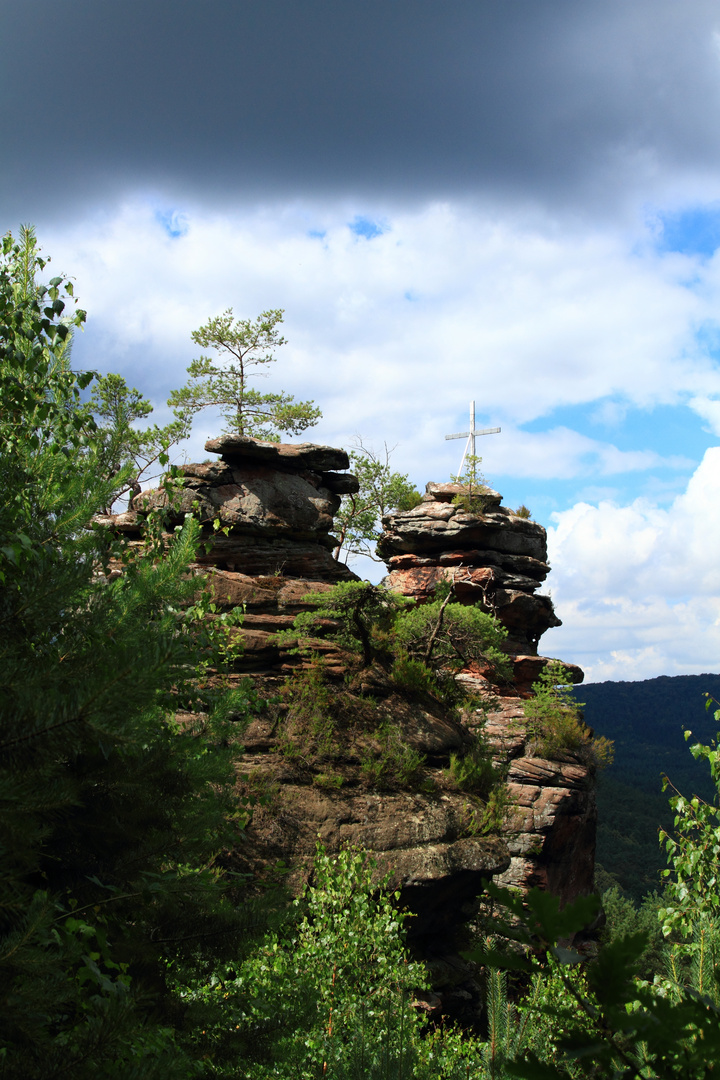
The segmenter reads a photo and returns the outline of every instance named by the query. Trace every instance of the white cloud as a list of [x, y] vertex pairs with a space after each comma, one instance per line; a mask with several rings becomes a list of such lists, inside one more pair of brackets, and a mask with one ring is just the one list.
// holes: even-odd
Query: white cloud
[[[566, 427], [557, 427], [541, 432], [532, 433], [504, 426], [502, 441], [491, 449], [493, 475], [565, 479], [584, 474], [602, 477], [666, 466], [672, 468], [687, 468], [693, 464], [687, 458], [663, 457], [654, 451], [642, 450], [623, 451], [611, 444], [594, 439]], [[485, 451], [487, 443], [484, 438], [478, 449]]]
[[[179, 382], [195, 350], [188, 335], [211, 314], [231, 305], [239, 315], [253, 315], [267, 307], [285, 307], [288, 342], [273, 381], [302, 397], [315, 397], [326, 414], [318, 438], [346, 442], [357, 431], [369, 441], [401, 443], [402, 467], [417, 470], [417, 481], [456, 469], [456, 448], [443, 437], [463, 420], [470, 397], [476, 398], [479, 422], [503, 423], [503, 437], [482, 442], [488, 475], [511, 471], [522, 476], [541, 463], [547, 477], [566, 477], [593, 468], [604, 474], [658, 465], [657, 456], [641, 448], [626, 453], [566, 429], [531, 436], [515, 429], [558, 408], [609, 398], [639, 406], [720, 397], [720, 372], [696, 339], [695, 329], [714, 314], [720, 292], [720, 270], [709, 264], [705, 289], [687, 288], [686, 281], [700, 271], [691, 259], [638, 249], [632, 238], [601, 230], [582, 232], [577, 225], [488, 210], [479, 205], [433, 203], [413, 210], [357, 206], [339, 200], [329, 205], [291, 203], [241, 208], [229, 215], [199, 206], [174, 207], [172, 221], [182, 221], [182, 235], [169, 235], [158, 200], [138, 196], [105, 215], [58, 226], [40, 238], [57, 266], [76, 275], [78, 293], [91, 314], [87, 333], [76, 354], [89, 366], [124, 369], [160, 403]], [[358, 237], [347, 225], [359, 216], [388, 226], [370, 238]]]
[[543, 640], [542, 649], [584, 665], [589, 681], [608, 679], [642, 679], [662, 674], [701, 673], [720, 669], [720, 446], [708, 449], [684, 492], [665, 511], [643, 499], [623, 507], [605, 501], [596, 506], [581, 503], [567, 511], [553, 515], [556, 525], [548, 531], [549, 557], [554, 568], [550, 581], [553, 599], [564, 626], [548, 633]]
[[707, 397], [698, 396], [690, 399], [688, 405], [702, 418], [707, 422], [709, 429], [716, 435], [720, 436], [720, 399], [711, 399]]

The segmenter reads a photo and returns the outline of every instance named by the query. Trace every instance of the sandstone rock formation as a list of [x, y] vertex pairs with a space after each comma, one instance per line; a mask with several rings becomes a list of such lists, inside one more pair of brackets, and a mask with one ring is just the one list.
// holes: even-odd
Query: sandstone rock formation
[[[469, 690], [487, 696], [491, 707], [467, 719], [467, 726], [492, 746], [498, 768], [505, 772], [512, 805], [507, 813], [504, 834], [511, 857], [510, 867], [497, 878], [499, 884], [527, 889], [539, 885], [559, 895], [564, 903], [593, 890], [596, 817], [593, 769], [569, 753], [564, 761], [549, 761], [537, 756], [524, 723], [523, 700], [549, 660], [538, 655], [538, 642], [544, 630], [560, 624], [550, 599], [535, 592], [548, 573], [546, 532], [539, 524], [520, 517], [501, 505], [501, 496], [493, 490], [483, 496], [484, 509], [471, 513], [452, 501], [469, 493], [462, 485], [429, 483], [422, 503], [412, 510], [389, 515], [384, 520], [384, 533], [378, 546], [390, 569], [385, 585], [420, 602], [431, 599], [440, 581], [452, 580], [458, 602], [479, 605], [498, 619], [508, 631], [507, 650], [513, 661], [514, 677], [512, 686], [492, 686], [474, 671], [458, 675]], [[576, 665], [565, 664], [575, 682], [581, 682], [584, 674]]]
[[390, 572], [386, 582], [389, 588], [420, 600], [430, 598], [441, 580], [454, 580], [456, 597], [462, 603], [479, 603], [508, 629], [510, 650], [519, 654], [536, 654], [539, 638], [549, 627], [561, 625], [549, 597], [536, 595], [536, 591], [549, 572], [545, 529], [534, 522], [517, 516], [501, 505], [501, 496], [495, 491], [482, 496], [487, 508], [480, 513], [469, 512], [452, 502], [462, 491], [461, 485], [429, 483], [422, 503], [414, 509], [389, 515], [383, 520], [384, 530], [377, 552], [386, 560]]
[[[239, 785], [247, 795], [263, 795], [233, 857], [235, 867], [267, 879], [282, 864], [287, 885], [296, 890], [308, 876], [318, 840], [331, 852], [350, 842], [368, 849], [414, 916], [409, 922], [410, 941], [430, 965], [443, 1013], [471, 1021], [481, 996], [472, 971], [454, 951], [458, 928], [471, 917], [487, 877], [525, 887], [539, 883], [568, 899], [593, 887], [594, 808], [590, 771], [578, 761], [549, 762], [535, 756], [523, 726], [523, 698], [547, 661], [537, 654], [537, 642], [546, 627], [558, 624], [550, 600], [535, 593], [548, 572], [544, 529], [505, 510], [494, 492], [482, 514], [467, 513], [452, 503], [457, 487], [431, 484], [419, 508], [387, 518], [379, 549], [389, 562], [388, 586], [422, 601], [430, 598], [439, 581], [452, 576], [457, 597], [465, 603], [480, 603], [507, 627], [515, 677], [511, 686], [492, 686], [487, 672], [467, 671], [458, 676], [471, 689], [493, 699], [494, 706], [459, 717], [428, 694], [404, 692], [378, 664], [369, 670], [327, 638], [314, 641], [315, 654], [323, 658], [322, 672], [286, 636], [297, 613], [308, 608], [307, 595], [357, 577], [333, 556], [332, 523], [343, 493], [358, 490], [345, 451], [307, 444], [285, 445], [228, 435], [205, 444], [221, 460], [184, 466], [169, 512], [171, 525], [191, 511], [201, 517], [206, 545], [193, 570], [209, 580], [219, 610], [243, 606], [245, 619], [237, 633], [243, 644], [233, 678], [238, 684], [249, 676], [266, 705], [243, 733]], [[486, 835], [482, 800], [457, 788], [448, 769], [451, 754], [462, 754], [479, 740], [492, 747], [498, 769], [506, 771], [512, 801], [503, 835]], [[104, 519], [132, 543], [140, 543], [143, 517], [154, 505], [168, 508], [169, 496], [163, 488], [136, 496], [131, 511]]]

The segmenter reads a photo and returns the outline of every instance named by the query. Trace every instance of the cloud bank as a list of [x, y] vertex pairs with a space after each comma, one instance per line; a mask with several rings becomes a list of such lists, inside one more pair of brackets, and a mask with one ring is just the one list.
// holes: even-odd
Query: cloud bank
[[717, 554], [720, 531], [720, 446], [708, 449], [683, 494], [664, 510], [641, 498], [626, 507], [603, 501], [596, 506], [581, 503], [553, 516], [555, 523], [549, 530], [549, 558], [554, 568], [551, 579], [553, 600], [566, 625], [547, 633], [542, 648], [581, 664], [589, 681], [648, 678], [656, 675], [699, 674], [716, 670], [720, 653], [720, 561]]

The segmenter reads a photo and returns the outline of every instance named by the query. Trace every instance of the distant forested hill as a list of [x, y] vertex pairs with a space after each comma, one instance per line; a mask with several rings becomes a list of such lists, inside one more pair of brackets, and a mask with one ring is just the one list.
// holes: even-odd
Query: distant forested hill
[[662, 793], [662, 775], [667, 775], [674, 786], [684, 794], [711, 799], [715, 792], [706, 764], [694, 762], [682, 733], [684, 728], [692, 730], [695, 741], [710, 742], [717, 734], [712, 712], [705, 711], [705, 692], [720, 700], [720, 674], [705, 674], [697, 676], [660, 677], [639, 682], [606, 682], [575, 687], [576, 700], [584, 703], [585, 720], [597, 733], [615, 741], [615, 762], [600, 777], [598, 789], [599, 820], [597, 862], [637, 899], [659, 886], [658, 872], [667, 865], [657, 841], [658, 827], [670, 828], [672, 817], [667, 801], [671, 792]]

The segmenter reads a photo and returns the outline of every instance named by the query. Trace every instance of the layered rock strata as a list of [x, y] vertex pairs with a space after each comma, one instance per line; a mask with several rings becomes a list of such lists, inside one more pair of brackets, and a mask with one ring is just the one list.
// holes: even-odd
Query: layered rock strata
[[[192, 511], [203, 523], [204, 548], [193, 571], [209, 579], [219, 611], [243, 606], [242, 647], [232, 678], [239, 683], [249, 675], [266, 706], [243, 733], [239, 784], [245, 795], [263, 795], [233, 857], [236, 868], [270, 879], [279, 863], [288, 886], [295, 891], [307, 879], [318, 840], [332, 853], [348, 842], [370, 850], [414, 917], [408, 922], [411, 942], [430, 967], [442, 1012], [471, 1023], [482, 995], [470, 967], [454, 952], [457, 929], [472, 916], [487, 878], [524, 887], [539, 883], [568, 899], [592, 887], [594, 808], [589, 771], [577, 761], [549, 762], [534, 756], [523, 726], [523, 698], [548, 661], [537, 654], [537, 642], [545, 627], [558, 624], [549, 599], [535, 594], [548, 572], [544, 529], [505, 510], [495, 493], [481, 515], [466, 513], [451, 503], [457, 488], [432, 484], [417, 510], [388, 517], [379, 549], [389, 561], [389, 586], [421, 601], [431, 597], [439, 581], [453, 577], [457, 598], [492, 611], [508, 629], [515, 676], [511, 686], [493, 686], [490, 672], [468, 671], [459, 676], [475, 692], [494, 695], [493, 707], [458, 718], [431, 696], [404, 693], [380, 667], [364, 668], [329, 640], [317, 639], [313, 648], [324, 660], [321, 683], [311, 683], [312, 666], [287, 635], [297, 613], [308, 608], [307, 595], [357, 577], [332, 557], [332, 524], [342, 494], [358, 490], [344, 451], [309, 444], [281, 445], [228, 435], [205, 444], [220, 460], [184, 466], [173, 498], [163, 489], [142, 493], [128, 513], [105, 519], [132, 543], [140, 543], [143, 518], [153, 506], [167, 509], [172, 525]], [[467, 752], [479, 739], [492, 747], [498, 769], [507, 774], [511, 802], [502, 836], [484, 836], [482, 799], [457, 789], [449, 768], [452, 755]]]
[[[357, 478], [346, 472], [350, 460], [344, 450], [312, 444], [284, 444], [264, 442], [241, 436], [228, 435], [207, 441], [205, 450], [220, 455], [220, 460], [184, 465], [171, 493], [163, 487], [136, 495], [129, 512], [101, 519], [126, 536], [129, 543], [141, 543], [143, 522], [150, 509], [163, 508], [170, 526], [181, 523], [188, 512], [198, 516], [203, 526], [202, 543], [194, 569], [210, 579], [214, 600], [220, 609], [245, 608], [242, 631], [243, 650], [238, 663], [238, 671], [287, 673], [302, 661], [277, 640], [277, 632], [291, 627], [296, 614], [307, 607], [303, 598], [310, 592], [323, 591], [339, 581], [358, 580], [355, 574], [331, 555], [336, 542], [330, 531], [343, 494], [358, 490]], [[335, 659], [335, 650], [328, 648], [330, 663]]]
[[470, 512], [452, 501], [464, 491], [460, 485], [429, 483], [421, 504], [414, 509], [385, 516], [383, 521], [384, 531], [377, 550], [390, 568], [386, 583], [390, 589], [422, 601], [431, 597], [440, 581], [452, 580], [459, 602], [477, 604], [496, 616], [509, 633], [509, 650], [519, 654], [536, 655], [539, 638], [549, 627], [561, 625], [549, 597], [535, 594], [549, 572], [545, 530], [535, 522], [520, 517], [501, 505], [501, 496], [493, 490], [482, 495], [484, 509], [480, 512]]
[[[497, 618], [508, 632], [506, 647], [514, 665], [512, 685], [491, 685], [486, 672], [466, 671], [457, 676], [468, 690], [486, 698], [489, 707], [467, 718], [468, 728], [492, 747], [496, 766], [506, 777], [510, 802], [503, 832], [511, 857], [510, 865], [496, 880], [501, 884], [526, 890], [535, 886], [549, 889], [566, 902], [593, 891], [596, 815], [593, 768], [569, 752], [561, 762], [541, 758], [527, 733], [523, 704], [549, 659], [538, 655], [538, 641], [547, 628], [561, 625], [549, 597], [536, 594], [549, 572], [545, 529], [501, 506], [502, 498], [495, 490], [482, 495], [482, 508], [471, 512], [464, 508], [470, 493], [462, 485], [428, 483], [422, 504], [412, 510], [386, 516], [378, 550], [388, 563], [387, 587], [422, 602], [432, 599], [439, 582], [452, 581], [457, 601], [477, 605]], [[564, 664], [574, 682], [582, 682], [583, 672], [576, 665]]]
[[[355, 579], [355, 575], [331, 556], [336, 543], [331, 534], [334, 516], [340, 505], [341, 495], [359, 490], [355, 476], [338, 471], [348, 469], [350, 459], [344, 450], [310, 444], [293, 445], [262, 442], [247, 437], [228, 435], [207, 441], [206, 450], [221, 455], [221, 461], [181, 466], [180, 492], [172, 497], [171, 519], [180, 521], [188, 511], [196, 514], [208, 526], [217, 521], [220, 528], [210, 535], [211, 549], [198, 560], [203, 565], [231, 573], [308, 579], [330, 582]], [[162, 489], [135, 497], [134, 510], [147, 510], [154, 506], [168, 507], [169, 493]]]
[[[563, 760], [550, 760], [539, 755], [536, 743], [528, 735], [522, 699], [506, 692], [497, 695], [490, 709], [467, 717], [467, 727], [491, 748], [496, 766], [505, 777], [509, 804], [505, 814], [503, 834], [510, 856], [510, 865], [494, 879], [501, 885], [526, 891], [534, 886], [546, 889], [559, 897], [563, 905], [594, 891], [595, 854], [597, 815], [593, 767], [573, 753], [563, 754]], [[486, 692], [485, 683], [465, 674], [462, 678], [469, 691]]]

